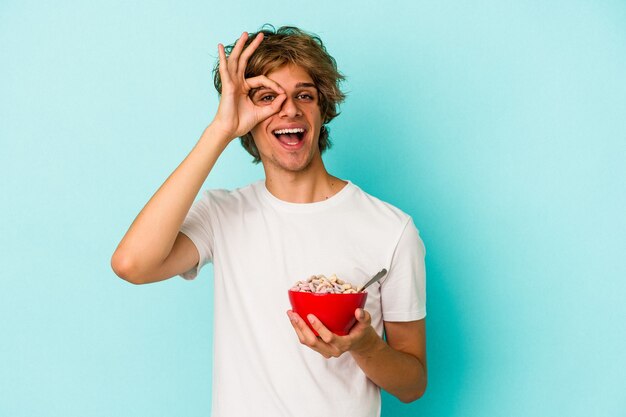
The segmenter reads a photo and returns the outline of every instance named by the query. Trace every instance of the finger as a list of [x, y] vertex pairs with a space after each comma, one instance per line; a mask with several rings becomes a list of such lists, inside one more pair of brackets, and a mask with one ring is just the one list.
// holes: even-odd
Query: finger
[[241, 77], [245, 77], [245, 72], [249, 58], [258, 47], [262, 41], [264, 37], [263, 32], [259, 32], [254, 39], [243, 52], [239, 58], [238, 66], [237, 69], [238, 73]]
[[320, 337], [325, 343], [330, 344], [334, 340], [335, 336], [331, 331], [327, 329], [319, 319], [312, 314], [310, 314], [306, 317], [311, 325], [319, 335]]
[[245, 80], [249, 90], [256, 88], [266, 87], [278, 93], [284, 93], [284, 89], [277, 83], [264, 75], [260, 75], [258, 76], [249, 78]]
[[334, 356], [339, 356], [342, 352], [332, 346], [325, 343], [320, 339], [322, 338], [315, 335], [301, 317], [292, 311], [290, 309], [287, 313], [290, 318], [292, 325], [297, 333], [301, 343], [306, 346], [317, 352], [327, 359]]
[[248, 32], [243, 32], [239, 39], [236, 41], [235, 45], [230, 54], [228, 61], [228, 69], [234, 73], [237, 73], [238, 63], [239, 57], [241, 53], [248, 38]]
[[311, 347], [317, 342], [317, 338], [312, 331], [297, 313], [292, 311], [288, 313], [292, 324], [298, 335], [301, 343]]
[[297, 324], [298, 322], [298, 315], [288, 310], [287, 314], [300, 342], [303, 343], [304, 341], [304, 337]]
[[224, 45], [220, 43], [218, 45], [219, 65], [219, 69], [220, 77], [222, 81], [222, 86], [226, 80], [226, 82], [231, 82], [230, 75], [228, 73], [227, 64], [227, 60], [225, 52]]

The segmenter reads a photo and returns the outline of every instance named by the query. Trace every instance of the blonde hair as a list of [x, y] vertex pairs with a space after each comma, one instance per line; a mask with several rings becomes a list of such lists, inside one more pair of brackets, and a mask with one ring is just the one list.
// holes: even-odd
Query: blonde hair
[[[328, 53], [320, 38], [314, 34], [308, 33], [296, 27], [290, 26], [283, 26], [277, 30], [271, 25], [264, 25], [258, 32], [250, 33], [246, 44], [246, 48], [260, 31], [264, 34], [264, 39], [248, 61], [245, 73], [246, 78], [267, 74], [286, 65], [296, 65], [302, 67], [309, 75], [317, 88], [319, 96], [319, 105], [323, 123], [319, 136], [319, 148], [321, 153], [331, 146], [327, 124], [339, 114], [338, 105], [346, 98], [338, 85], [346, 78], [338, 71], [335, 59]], [[240, 137], [242, 145], [253, 156], [255, 164], [260, 162], [260, 156], [251, 133], [249, 132]], [[222, 86], [219, 72], [219, 60], [213, 70], [215, 87], [220, 95]], [[234, 46], [234, 43], [225, 47], [227, 56], [229, 56]]]

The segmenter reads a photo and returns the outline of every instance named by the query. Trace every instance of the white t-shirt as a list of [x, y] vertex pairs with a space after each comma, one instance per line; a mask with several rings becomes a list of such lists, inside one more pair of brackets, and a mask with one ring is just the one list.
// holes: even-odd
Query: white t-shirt
[[372, 316], [372, 324], [380, 336], [383, 332], [383, 321], [413, 321], [426, 317], [424, 247], [412, 219], [400, 210], [369, 195], [350, 182], [339, 192], [325, 201], [308, 204], [290, 203], [277, 199], [266, 188], [263, 180], [242, 188], [233, 191], [219, 190], [206, 191], [192, 207], [180, 230], [196, 244], [200, 257], [198, 267], [182, 275], [188, 279], [194, 278], [202, 266], [209, 262], [214, 263], [215, 293], [214, 355], [212, 417], [323, 417], [330, 416], [375, 417], [380, 415], [380, 389], [363, 374], [349, 353], [329, 359], [301, 344], [286, 314], [290, 306], [287, 292], [295, 282], [316, 274], [335, 275], [356, 285], [360, 285], [384, 267], [389, 271], [382, 280], [368, 288], [368, 296], [365, 308]]

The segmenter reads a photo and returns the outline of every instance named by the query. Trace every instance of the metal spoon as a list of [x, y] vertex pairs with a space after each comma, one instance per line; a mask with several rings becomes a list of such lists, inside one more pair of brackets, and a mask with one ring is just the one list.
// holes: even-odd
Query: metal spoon
[[387, 273], [387, 270], [384, 268], [380, 271], [371, 279], [364, 285], [358, 288], [356, 292], [361, 292], [366, 288], [379, 280]]

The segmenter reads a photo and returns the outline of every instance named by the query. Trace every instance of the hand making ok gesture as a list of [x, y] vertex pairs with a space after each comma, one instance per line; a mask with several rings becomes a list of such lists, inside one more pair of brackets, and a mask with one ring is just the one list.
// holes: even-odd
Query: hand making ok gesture
[[[217, 113], [213, 122], [214, 126], [222, 131], [230, 140], [246, 134], [256, 125], [279, 111], [286, 96], [284, 90], [275, 82], [263, 75], [256, 76], [251, 78], [245, 78], [245, 72], [248, 60], [263, 40], [263, 34], [259, 33], [249, 45], [244, 49], [245, 44], [249, 36], [245, 31], [237, 41], [228, 58], [227, 59], [223, 44], [218, 44], [219, 58], [219, 72], [222, 84], [221, 97]], [[269, 88], [277, 94], [271, 104], [260, 106], [254, 103], [250, 97], [250, 90], [261, 87]]]

